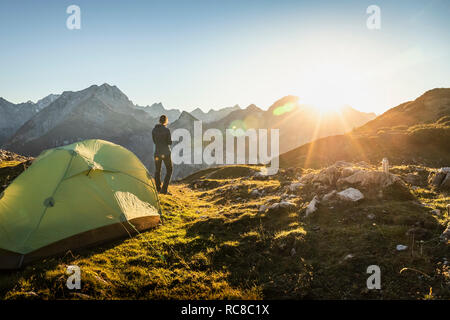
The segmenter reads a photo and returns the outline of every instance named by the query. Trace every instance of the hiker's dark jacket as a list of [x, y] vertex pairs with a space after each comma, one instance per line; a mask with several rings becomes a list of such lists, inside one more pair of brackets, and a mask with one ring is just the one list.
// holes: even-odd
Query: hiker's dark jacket
[[172, 143], [170, 130], [165, 126], [160, 124], [157, 124], [152, 131], [152, 135], [153, 141], [155, 145], [155, 155], [169, 155], [171, 151], [170, 146]]

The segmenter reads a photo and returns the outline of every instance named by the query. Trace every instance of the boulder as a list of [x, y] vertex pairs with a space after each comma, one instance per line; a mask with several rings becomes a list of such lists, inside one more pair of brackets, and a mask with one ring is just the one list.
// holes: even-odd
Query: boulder
[[292, 192], [294, 192], [299, 188], [303, 186], [304, 186], [304, 184], [300, 182], [295, 182], [297, 183], [293, 183], [289, 186], [289, 190]]
[[364, 195], [357, 189], [353, 188], [348, 188], [344, 190], [338, 193], [337, 192], [338, 197], [342, 200], [355, 202], [360, 200], [364, 199]]
[[450, 238], [450, 222], [447, 226], [447, 227], [444, 231], [440, 237], [441, 237], [441, 239], [445, 240], [449, 240]]
[[450, 189], [450, 167], [442, 167], [444, 168], [440, 168], [437, 172], [430, 173], [428, 180], [431, 185], [437, 188], [444, 189]]
[[319, 197], [315, 196], [314, 197], [310, 203], [308, 205], [306, 209], [305, 216], [306, 217], [310, 216], [309, 215], [317, 210], [317, 205], [319, 202], [318, 198]]
[[312, 181], [314, 183], [320, 183], [326, 185], [334, 185], [339, 178], [340, 176], [340, 172], [336, 166], [331, 166], [327, 168], [322, 170], [316, 175]]
[[268, 212], [271, 213], [275, 213], [290, 212], [294, 211], [294, 210], [296, 206], [294, 203], [287, 201], [282, 200], [281, 202], [272, 204], [268, 209]]
[[420, 185], [421, 183], [421, 179], [417, 172], [413, 172], [415, 173], [409, 173], [402, 177], [403, 180], [407, 183], [411, 185]]
[[341, 177], [344, 178], [352, 175], [358, 171], [359, 171], [359, 170], [352, 167], [344, 167], [343, 169], [342, 167], [341, 173]]
[[336, 196], [337, 192], [338, 191], [334, 190], [328, 193], [323, 196], [322, 201], [327, 202], [331, 200]]
[[404, 184], [403, 182], [399, 177], [392, 174], [387, 174], [383, 172], [379, 171], [369, 170], [360, 170], [347, 177], [338, 180], [338, 185], [347, 185], [345, 184], [354, 185], [358, 185], [364, 187], [372, 187], [385, 188], [395, 183]]
[[267, 206], [265, 205], [261, 205], [258, 210], [259, 213], [263, 213], [267, 210]]
[[450, 190], [450, 173], [447, 173], [446, 177], [445, 177], [440, 186], [440, 189]]
[[314, 178], [315, 178], [316, 174], [312, 173], [308, 173], [310, 174], [303, 175], [300, 179], [300, 182], [303, 184], [307, 184], [311, 183]]

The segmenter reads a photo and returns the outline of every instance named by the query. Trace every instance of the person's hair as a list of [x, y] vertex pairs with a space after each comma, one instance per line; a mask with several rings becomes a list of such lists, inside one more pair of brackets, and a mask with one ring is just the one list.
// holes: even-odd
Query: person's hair
[[166, 115], [162, 115], [159, 120], [160, 124], [165, 125], [168, 123], [168, 119]]

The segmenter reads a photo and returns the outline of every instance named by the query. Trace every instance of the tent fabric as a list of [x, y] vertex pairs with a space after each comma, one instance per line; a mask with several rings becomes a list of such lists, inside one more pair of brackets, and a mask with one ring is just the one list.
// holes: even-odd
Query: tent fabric
[[[88, 140], [45, 151], [37, 158], [29, 168], [18, 177], [13, 182], [0, 196], [0, 250], [25, 255], [67, 238], [114, 224], [127, 224], [133, 228], [132, 222], [145, 217], [153, 225], [158, 223], [161, 211], [157, 193], [153, 181], [146, 168], [132, 152], [118, 145], [102, 140]], [[144, 227], [150, 227], [147, 222]], [[72, 247], [77, 247], [75, 242]]]

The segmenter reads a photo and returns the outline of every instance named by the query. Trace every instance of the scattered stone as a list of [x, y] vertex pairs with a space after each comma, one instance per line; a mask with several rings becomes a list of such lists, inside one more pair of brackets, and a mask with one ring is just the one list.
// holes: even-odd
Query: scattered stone
[[441, 215], [441, 211], [439, 209], [435, 209], [431, 211], [432, 214], [440, 216]]
[[444, 231], [440, 237], [441, 239], [445, 240], [449, 240], [450, 238], [450, 222], [447, 226], [447, 227]]
[[296, 252], [295, 248], [292, 248], [290, 252], [290, 255], [293, 256], [297, 253]]
[[348, 260], [353, 258], [355, 256], [353, 254], [349, 254], [344, 257], [344, 261]]
[[268, 209], [268, 211], [272, 213], [285, 212], [293, 211], [295, 208], [296, 207], [295, 204], [288, 201], [286, 201], [282, 200], [281, 202], [272, 204]]
[[396, 250], [399, 251], [403, 251], [407, 249], [409, 247], [404, 245], [399, 244], [399, 245], [396, 246]]
[[305, 216], [306, 217], [310, 216], [309, 215], [317, 210], [317, 205], [319, 202], [318, 198], [319, 197], [315, 196], [314, 197], [310, 203], [308, 205], [306, 209]]
[[357, 189], [353, 188], [348, 188], [336, 194], [338, 195], [340, 199], [347, 201], [351, 201], [355, 202], [364, 199], [364, 195]]
[[371, 220], [375, 219], [376, 215], [375, 217], [375, 214], [371, 214], [373, 213], [369, 214], [368, 213], [367, 218]]
[[250, 192], [250, 196], [254, 197], [258, 197], [260, 196], [260, 192], [256, 189], [255, 189]]
[[304, 184], [300, 182], [296, 182], [298, 183], [293, 183], [289, 186], [289, 190], [292, 192], [294, 192], [299, 188], [303, 186], [304, 186]]
[[261, 205], [258, 210], [260, 213], [264, 213], [267, 209], [267, 206], [265, 205]]
[[314, 231], [319, 231], [320, 230], [320, 226], [313, 226], [312, 229]]

